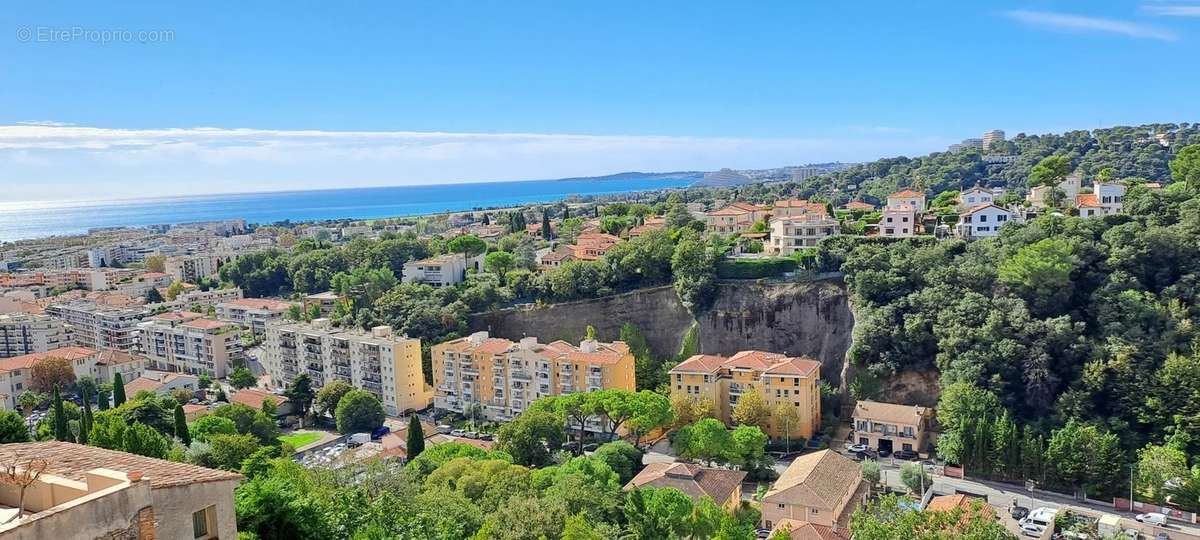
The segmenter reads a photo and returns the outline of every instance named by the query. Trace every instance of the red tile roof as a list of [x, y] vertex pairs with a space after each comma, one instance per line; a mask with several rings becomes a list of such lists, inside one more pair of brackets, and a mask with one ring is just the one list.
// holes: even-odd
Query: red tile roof
[[98, 357], [97, 365], [117, 365], [124, 364], [136, 361], [145, 361], [144, 357], [135, 356], [129, 353], [113, 350], [101, 350]]
[[1009, 211], [1002, 208], [991, 203], [985, 203], [975, 206], [959, 215], [965, 216], [973, 214], [989, 207], [995, 208], [1003, 211], [1007, 213]]
[[849, 536], [828, 526], [816, 524], [810, 522], [790, 519], [783, 519], [778, 522], [772, 532], [771, 537], [774, 538], [778, 531], [786, 531], [789, 533], [787, 537], [793, 540], [847, 540]]
[[1097, 208], [1102, 208], [1097, 195], [1093, 193], [1094, 194], [1080, 194], [1076, 196], [1075, 203], [1076, 207]]
[[905, 189], [891, 194], [888, 196], [889, 198], [900, 197], [922, 197], [925, 195], [924, 193], [909, 189]]
[[183, 463], [179, 463], [95, 447], [57, 441], [15, 443], [0, 445], [0, 463], [33, 458], [44, 459], [49, 463], [45, 473], [81, 482], [86, 480], [85, 473], [96, 468], [106, 468], [126, 473], [141, 472], [153, 489], [167, 488], [216, 481], [239, 481], [243, 477], [239, 474]]
[[255, 409], [261, 409], [264, 400], [271, 400], [277, 406], [286, 401], [285, 397], [279, 396], [265, 391], [248, 388], [240, 390], [233, 394], [230, 398], [233, 403], [238, 403], [249, 406]]
[[852, 210], [871, 210], [876, 209], [874, 205], [860, 201], [851, 201], [844, 206], [844, 208]]
[[505, 353], [514, 343], [506, 339], [498, 338], [490, 338], [485, 340], [474, 348], [474, 352], [487, 355], [495, 355]]
[[203, 318], [185, 322], [182, 326], [190, 328], [209, 330], [218, 329], [230, 326], [230, 324], [225, 322], [219, 321], [212, 319]]
[[82, 347], [63, 347], [44, 352], [34, 353], [4, 359], [0, 359], [0, 371], [6, 371], [31, 368], [35, 364], [49, 358], [62, 358], [68, 360], [74, 360], [85, 357], [96, 355], [97, 351], [93, 349]]
[[724, 357], [712, 355], [703, 355], [697, 354], [676, 365], [671, 371], [697, 372], [710, 373], [717, 371], [725, 360]]
[[669, 487], [677, 489], [697, 501], [706, 495], [720, 506], [726, 505], [734, 492], [740, 485], [747, 473], [742, 471], [701, 467], [695, 464], [677, 463], [652, 463], [647, 466], [625, 486], [626, 490], [641, 487]]
[[785, 358], [766, 369], [764, 373], [776, 375], [787, 375], [810, 376], [822, 365], [818, 361], [807, 358]]
[[249, 309], [269, 310], [278, 311], [284, 311], [291, 307], [293, 304], [283, 301], [264, 298], [242, 298], [221, 303], [227, 305], [232, 305]]

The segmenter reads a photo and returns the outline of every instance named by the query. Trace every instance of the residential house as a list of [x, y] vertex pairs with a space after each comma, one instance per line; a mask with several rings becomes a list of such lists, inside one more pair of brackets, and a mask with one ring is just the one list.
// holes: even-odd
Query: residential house
[[450, 254], [413, 261], [405, 263], [402, 273], [402, 280], [406, 283], [416, 282], [426, 284], [436, 288], [451, 286], [463, 282], [466, 276], [468, 265], [467, 259], [462, 253], [457, 254]]
[[995, 195], [992, 191], [979, 186], [975, 186], [960, 193], [958, 199], [958, 210], [962, 212], [984, 204], [992, 204], [995, 200]]
[[771, 410], [781, 406], [789, 406], [795, 409], [797, 419], [795, 425], [771, 419], [766, 431], [773, 438], [810, 438], [820, 430], [821, 407], [818, 383], [820, 376], [820, 363], [813, 359], [760, 351], [741, 351], [728, 358], [714, 355], [695, 355], [680, 363], [669, 371], [672, 397], [680, 396], [696, 399], [708, 399], [714, 404], [718, 418], [728, 424], [732, 424], [732, 414], [741, 396], [751, 392], [757, 393]]
[[183, 373], [175, 373], [149, 370], [143, 372], [141, 376], [125, 383], [124, 388], [126, 395], [131, 397], [142, 391], [148, 391], [161, 395], [169, 394], [177, 390], [184, 390], [194, 393], [200, 390], [199, 380], [196, 376]]
[[994, 521], [997, 517], [995, 510], [988, 504], [987, 500], [962, 494], [934, 496], [923, 510], [933, 512], [952, 512], [958, 510], [963, 510], [963, 521], [967, 521], [976, 511], [981, 519], [988, 521]]
[[1074, 204], [1079, 216], [1088, 218], [1093, 217], [1099, 217], [1105, 215], [1105, 208], [1099, 203], [1099, 199], [1095, 193], [1088, 193], [1086, 194], [1080, 194], [1075, 197]]
[[776, 539], [781, 538], [786, 538], [790, 540], [851, 540], [850, 532], [847, 528], [838, 529], [828, 526], [815, 524], [809, 522], [790, 519], [782, 519], [774, 525], [768, 538]]
[[282, 417], [296, 414], [295, 406], [284, 396], [253, 388], [246, 388], [236, 391], [230, 398], [232, 403], [236, 403], [245, 405], [257, 410], [262, 410], [264, 402], [270, 401], [275, 407], [277, 417]]
[[574, 259], [587, 261], [592, 260], [597, 260], [604, 256], [610, 248], [620, 242], [620, 238], [610, 234], [600, 233], [585, 233], [577, 236], [574, 244], [572, 246]]
[[926, 206], [926, 198], [923, 192], [907, 189], [887, 195], [887, 207], [894, 208], [905, 206], [911, 207], [919, 213], [923, 213]]
[[719, 506], [731, 512], [737, 510], [741, 503], [741, 484], [747, 473], [743, 471], [704, 467], [692, 464], [678, 462], [674, 463], [650, 463], [623, 487], [627, 491], [637, 488], [649, 487], [654, 488], [674, 488], [685, 494], [695, 502], [699, 502], [704, 497], [709, 497]]
[[901, 205], [894, 207], [890, 206], [884, 209], [878, 227], [880, 236], [886, 237], [903, 238], [915, 236], [917, 232], [917, 212], [913, 206]]
[[797, 457], [780, 476], [761, 500], [763, 527], [770, 529], [783, 520], [792, 520], [844, 530], [850, 515], [862, 499], [866, 486], [862, 479], [861, 465], [831, 450], [827, 449]]
[[665, 218], [659, 217], [646, 217], [642, 224], [631, 228], [628, 233], [630, 239], [636, 238], [644, 235], [652, 231], [665, 229], [666, 225], [666, 221]]
[[[1064, 202], [1069, 203], [1075, 200], [1080, 193], [1082, 188], [1082, 173], [1072, 173], [1056, 186], [1064, 195]], [[1052, 186], [1035, 186], [1030, 189], [1027, 199], [1034, 207], [1040, 208], [1044, 208], [1048, 206], [1048, 196], [1052, 189]]]
[[[0, 536], [10, 540], [58, 540], [127, 539], [147, 540], [162, 539], [188, 539], [209, 540], [238, 538], [233, 492], [243, 478], [240, 474], [68, 442], [47, 441], [0, 445], [0, 463], [15, 463], [20, 468], [34, 460], [45, 460], [45, 471], [34, 484], [25, 490], [24, 501], [29, 515], [0, 525]], [[19, 497], [13, 486], [0, 486], [0, 513], [5, 521], [12, 513]]]
[[926, 407], [860, 400], [856, 404], [852, 418], [852, 429], [851, 437], [855, 442], [876, 450], [925, 452], [927, 437], [932, 410]]
[[548, 270], [556, 268], [569, 261], [577, 260], [575, 256], [575, 251], [572, 246], [564, 244], [557, 247], [541, 255], [537, 262], [541, 270]]
[[0, 409], [14, 410], [18, 408], [18, 397], [32, 385], [32, 366], [50, 358], [59, 358], [67, 360], [71, 364], [76, 378], [92, 375], [99, 354], [98, 350], [82, 347], [64, 347], [48, 351], [0, 359]]
[[111, 350], [100, 350], [93, 368], [92, 377], [100, 383], [111, 383], [116, 374], [120, 373], [123, 381], [131, 381], [141, 376], [147, 368], [148, 359], [141, 355]]
[[747, 232], [758, 222], [763, 220], [767, 214], [767, 209], [750, 203], [742, 202], [734, 202], [718, 210], [707, 213], [705, 219], [707, 231], [723, 234], [731, 234]]
[[799, 250], [810, 247], [815, 247], [819, 241], [827, 237], [839, 234], [840, 225], [836, 218], [829, 215], [825, 204], [800, 200], [785, 200], [776, 202], [769, 221], [770, 241], [765, 247], [766, 252], [778, 255], [789, 256]]
[[1000, 228], [1014, 221], [1015, 215], [1012, 211], [990, 204], [984, 204], [971, 209], [961, 214], [955, 228], [955, 233], [959, 238], [971, 240], [982, 238], [995, 237], [999, 235]]
[[873, 211], [876, 209], [875, 205], [860, 201], [851, 201], [842, 206], [842, 209], [850, 211], [863, 211], [868, 212]]

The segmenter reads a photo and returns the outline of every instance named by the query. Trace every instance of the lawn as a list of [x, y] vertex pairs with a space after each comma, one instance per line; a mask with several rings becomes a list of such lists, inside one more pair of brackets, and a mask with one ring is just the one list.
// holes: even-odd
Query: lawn
[[280, 441], [289, 444], [294, 448], [298, 449], [306, 445], [314, 443], [321, 438], [322, 434], [318, 432], [301, 432], [290, 435], [278, 437]]

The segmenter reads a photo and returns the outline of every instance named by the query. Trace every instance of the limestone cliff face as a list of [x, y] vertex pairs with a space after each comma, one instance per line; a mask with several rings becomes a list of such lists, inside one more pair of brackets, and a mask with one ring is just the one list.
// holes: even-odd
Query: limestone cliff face
[[854, 320], [847, 293], [839, 278], [810, 282], [767, 282], [733, 281], [719, 283], [713, 304], [695, 317], [684, 308], [671, 287], [644, 289], [598, 299], [565, 303], [534, 309], [510, 309], [472, 315], [472, 330], [488, 330], [494, 335], [516, 340], [524, 336], [537, 336], [544, 342], [559, 339], [578, 341], [585, 333], [587, 325], [595, 326], [600, 340], [616, 339], [623, 324], [629, 322], [641, 330], [656, 356], [674, 355], [686, 331], [694, 324], [698, 324], [701, 352], [727, 355], [745, 349], [757, 349], [811, 357], [822, 362], [822, 377], [836, 387], [840, 385], [846, 353], [850, 346]]

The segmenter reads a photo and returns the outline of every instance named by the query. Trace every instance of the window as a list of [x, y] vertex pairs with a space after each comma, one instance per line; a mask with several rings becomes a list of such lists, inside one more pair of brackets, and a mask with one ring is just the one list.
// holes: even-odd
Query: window
[[210, 526], [215, 519], [215, 506], [210, 506], [199, 511], [193, 513], [193, 528], [194, 538], [206, 538], [210, 537]]
[[1001, 215], [997, 216], [997, 221], [999, 222], [1003, 222], [1007, 221], [1008, 217], [1007, 215]]
[[979, 222], [987, 222], [988, 220], [988, 216], [985, 214], [979, 216]]
[[811, 511], [811, 513], [815, 515], [818, 514], [819, 514], [819, 510], [816, 508], [812, 508]]
[[780, 503], [777, 505], [779, 509], [783, 509], [785, 508], [785, 504], [781, 503]]

